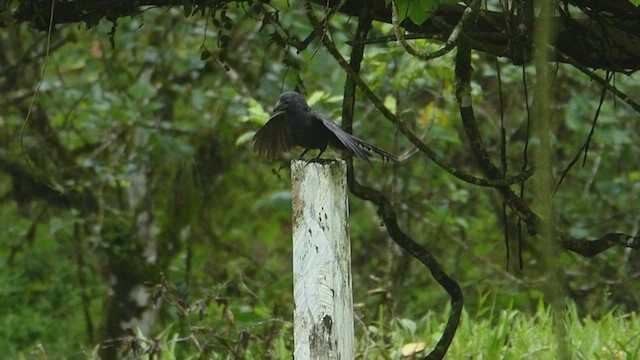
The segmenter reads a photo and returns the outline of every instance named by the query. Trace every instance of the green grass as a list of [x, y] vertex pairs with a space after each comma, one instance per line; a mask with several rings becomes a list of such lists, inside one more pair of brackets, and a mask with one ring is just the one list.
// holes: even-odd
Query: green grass
[[[561, 359], [557, 351], [558, 339], [554, 332], [553, 318], [548, 307], [540, 305], [534, 314], [527, 314], [512, 309], [483, 311], [478, 319], [464, 312], [457, 332], [445, 359]], [[234, 351], [244, 359], [292, 359], [291, 322], [281, 322], [276, 338], [271, 341], [269, 348], [265, 348], [257, 330], [251, 335], [252, 324], [243, 327], [237, 323], [236, 334], [245, 334], [245, 342], [241, 341], [241, 336], [198, 335], [198, 328], [193, 328], [194, 336], [175, 333], [175, 327], [169, 327], [154, 338], [136, 334], [139, 351], [136, 358], [143, 359], [159, 358], [164, 359], [234, 359]], [[571, 359], [640, 359], [640, 324], [635, 313], [621, 314], [614, 312], [607, 313], [597, 320], [590, 317], [580, 317], [574, 307], [570, 307], [562, 316], [561, 320], [565, 327], [567, 335], [566, 339]], [[356, 322], [356, 359], [401, 359], [422, 358], [438, 341], [446, 319], [442, 314], [430, 313], [418, 321], [397, 318], [387, 322], [380, 319], [371, 324]], [[404, 345], [421, 344], [427, 348], [423, 351], [404, 358], [401, 350]], [[97, 352], [96, 348], [92, 351], [78, 352], [74, 358], [95, 358]], [[21, 354], [18, 358], [32, 358], [40, 352], [32, 349]], [[154, 357], [146, 353], [152, 344], [155, 352]], [[38, 358], [48, 358], [54, 354], [49, 353]]]
[[[464, 312], [455, 338], [445, 359], [560, 359], [557, 349], [558, 339], [554, 333], [553, 317], [548, 309], [540, 305], [535, 315], [528, 315], [515, 310], [501, 310], [488, 317], [477, 319]], [[571, 359], [640, 359], [640, 324], [635, 313], [627, 314], [608, 313], [596, 320], [589, 317], [581, 318], [573, 306], [564, 313], [561, 320], [566, 330], [566, 337]], [[405, 344], [425, 342], [427, 352], [436, 344], [442, 331], [444, 320], [442, 315], [430, 314], [416, 322], [405, 319], [395, 319], [386, 327], [388, 330], [384, 334], [379, 326], [369, 326], [369, 339], [359, 339], [357, 357], [363, 359], [402, 359], [401, 348]], [[415, 358], [422, 358], [426, 353], [415, 354]]]

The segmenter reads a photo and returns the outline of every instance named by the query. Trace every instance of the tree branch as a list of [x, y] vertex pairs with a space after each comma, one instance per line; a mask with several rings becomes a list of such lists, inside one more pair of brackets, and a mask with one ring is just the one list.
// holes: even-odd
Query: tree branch
[[586, 257], [593, 257], [605, 251], [614, 246], [619, 246], [634, 249], [640, 249], [640, 237], [630, 235], [621, 233], [610, 233], [598, 239], [589, 241], [574, 238], [566, 234], [558, 233], [558, 237], [563, 247]]
[[401, 230], [397, 222], [397, 216], [390, 201], [380, 192], [360, 184], [353, 178], [353, 167], [352, 162], [348, 162], [348, 182], [351, 192], [362, 199], [371, 201], [378, 206], [379, 213], [386, 227], [389, 234], [395, 242], [426, 266], [429, 270], [434, 278], [445, 290], [450, 295], [451, 311], [446, 326], [440, 339], [433, 350], [426, 358], [429, 359], [442, 359], [450, 345], [457, 329], [461, 316], [463, 304], [463, 296], [462, 291], [457, 282], [448, 276], [431, 253], [417, 243], [410, 237]]

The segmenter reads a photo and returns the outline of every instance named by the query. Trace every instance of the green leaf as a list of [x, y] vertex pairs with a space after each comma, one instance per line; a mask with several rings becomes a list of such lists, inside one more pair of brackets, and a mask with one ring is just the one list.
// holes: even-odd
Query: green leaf
[[631, 3], [632, 4], [637, 7], [639, 7], [640, 5], [640, 0], [629, 0]]
[[[398, 17], [400, 22], [401, 22], [408, 18], [415, 24], [420, 25], [432, 16], [438, 8], [440, 3], [451, 3], [451, 0], [395, 0], [398, 8]], [[392, 0], [386, 0], [387, 6], [390, 6]]]
[[397, 110], [397, 103], [396, 98], [389, 95], [387, 95], [384, 100], [384, 104], [391, 112], [395, 113]]
[[146, 100], [150, 98], [155, 95], [156, 91], [157, 91], [153, 85], [147, 82], [137, 82], [129, 87], [128, 91], [131, 96], [135, 101], [139, 101]]
[[435, 1], [421, 1], [409, 0], [408, 13], [408, 17], [416, 24], [420, 25], [428, 19], [434, 14], [438, 7], [438, 2], [434, 0]]
[[321, 99], [327, 95], [324, 91], [316, 91], [314, 92], [308, 96], [307, 101], [307, 103], [310, 105], [308, 106], [312, 106], [319, 102]]
[[414, 334], [416, 330], [416, 326], [417, 327], [415, 322], [409, 319], [403, 318], [404, 319], [399, 319], [399, 323], [407, 330], [408, 330], [410, 334]]
[[250, 132], [246, 132], [238, 137], [236, 140], [235, 145], [238, 146], [250, 141], [253, 137], [255, 135], [255, 131], [248, 131]]
[[185, 17], [189, 17], [192, 13], [192, 5], [190, 0], [183, 0], [183, 13]]
[[616, 128], [610, 127], [612, 128], [605, 128], [595, 134], [600, 138], [602, 143], [606, 145], [628, 145], [632, 143], [632, 139], [627, 131]]
[[270, 117], [269, 113], [267, 113], [259, 102], [252, 98], [248, 102], [248, 115], [243, 117], [242, 116], [242, 121], [246, 122], [247, 121], [253, 122], [258, 124], [263, 125], [267, 122]]

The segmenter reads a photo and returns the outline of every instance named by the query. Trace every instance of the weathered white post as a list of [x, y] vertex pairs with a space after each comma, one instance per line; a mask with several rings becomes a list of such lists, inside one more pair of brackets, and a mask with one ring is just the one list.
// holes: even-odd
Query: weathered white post
[[345, 163], [341, 160], [302, 161], [294, 160], [291, 165], [292, 175], [294, 301], [294, 356], [295, 360], [318, 359], [339, 359], [348, 360], [354, 358], [354, 335], [350, 245], [348, 219], [348, 206]]

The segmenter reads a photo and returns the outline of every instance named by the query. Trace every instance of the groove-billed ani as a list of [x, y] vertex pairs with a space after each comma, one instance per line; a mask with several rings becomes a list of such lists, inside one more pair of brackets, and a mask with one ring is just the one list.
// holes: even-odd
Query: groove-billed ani
[[329, 118], [310, 108], [303, 96], [295, 92], [285, 92], [279, 96], [274, 109], [275, 113], [262, 128], [257, 131], [253, 138], [255, 142], [253, 150], [258, 151], [260, 157], [264, 156], [271, 160], [277, 158], [280, 153], [288, 151], [294, 146], [300, 146], [305, 149], [300, 157], [301, 159], [309, 149], [319, 149], [318, 159], [330, 144], [334, 148], [347, 151], [354, 156], [365, 160], [370, 164], [369, 156], [375, 153], [381, 156], [383, 160], [399, 161], [395, 156], [344, 131]]

